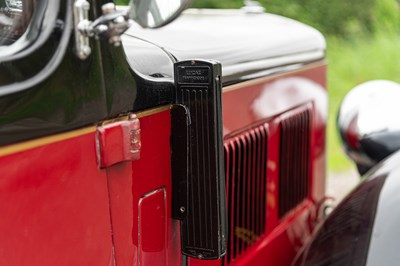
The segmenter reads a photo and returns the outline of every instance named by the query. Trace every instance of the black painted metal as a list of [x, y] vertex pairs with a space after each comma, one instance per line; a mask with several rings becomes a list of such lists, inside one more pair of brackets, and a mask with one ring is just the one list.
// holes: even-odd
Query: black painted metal
[[[174, 57], [163, 49], [146, 41], [138, 42], [138, 46], [125, 53], [124, 48], [111, 46], [107, 40], [90, 40], [92, 52], [89, 58], [83, 61], [77, 58], [74, 52], [74, 41], [71, 33], [66, 51], [60, 48], [66, 38], [62, 38], [62, 33], [68, 32], [67, 28], [72, 15], [65, 11], [72, 6], [69, 0], [53, 0], [46, 2], [45, 10], [39, 34], [36, 39], [29, 40], [32, 44], [26, 49], [6, 58], [0, 58], [0, 91], [7, 87], [7, 93], [0, 97], [0, 146], [1, 146], [99, 123], [97, 122], [131, 112], [173, 103], [173, 96], [174, 86], [172, 74]], [[106, 0], [92, 0], [91, 3], [90, 20], [96, 19], [101, 13], [101, 5], [110, 1]], [[145, 55], [140, 47], [147, 46]], [[219, 39], [226, 41], [222, 32]], [[218, 53], [226, 54], [226, 51], [219, 51]], [[52, 71], [42, 72], [48, 68]], [[56, 56], [57, 60], [51, 61]]]
[[[306, 63], [322, 59], [325, 48], [325, 43], [320, 33], [305, 25], [270, 14], [247, 14], [239, 10], [189, 10], [172, 23], [165, 27], [151, 31], [144, 29], [132, 28], [127, 31], [127, 35], [140, 37], [158, 45], [171, 53], [179, 60], [189, 60], [193, 58], [218, 60], [222, 64], [224, 73], [222, 79], [224, 86], [255, 78], [295, 69]], [[286, 61], [281, 59], [301, 55], [298, 59]], [[307, 56], [316, 52], [320, 54], [317, 56]]]
[[188, 216], [189, 208], [189, 188], [188, 184], [189, 174], [189, 138], [190, 134], [189, 130], [191, 125], [189, 109], [183, 105], [175, 105], [171, 110], [171, 160], [172, 182], [172, 216], [174, 219], [183, 220]]
[[396, 152], [372, 168], [361, 180], [359, 184], [337, 206], [313, 235], [292, 265], [390, 265], [397, 265], [400, 260], [398, 245], [400, 237], [399, 223], [400, 219], [400, 211], [398, 207], [400, 203], [399, 191], [400, 187], [400, 152]]
[[[59, 65], [55, 65], [54, 72], [37, 84], [33, 84], [25, 90], [0, 97], [0, 145], [4, 145], [68, 130], [93, 123], [107, 117], [105, 91], [103, 80], [103, 72], [101, 66], [101, 58], [99, 54], [99, 43], [95, 41], [92, 42], [93, 55], [86, 61], [80, 61], [73, 53], [73, 43], [70, 39], [70, 43]], [[7, 62], [0, 62], [0, 91], [3, 87], [1, 85], [11, 86], [16, 83], [38, 75], [38, 71], [45, 68], [60, 44], [61, 38], [59, 29], [54, 25], [47, 25], [50, 21], [44, 21], [48, 27], [52, 26], [53, 32], [40, 48], [25, 57]], [[60, 10], [46, 10], [57, 13], [59, 22], [66, 22], [66, 14], [67, 5], [71, 1], [61, 1]]]
[[[66, 13], [66, 8], [70, 1], [59, 1], [58, 5], [49, 4], [46, 12], [58, 14], [57, 21], [49, 20], [44, 17], [43, 25], [44, 29], [52, 28], [52, 32], [45, 41], [39, 38], [39, 47], [28, 54], [17, 53], [14, 58], [0, 59], [0, 91], [4, 88], [12, 88], [8, 93], [0, 97], [0, 146], [66, 131], [85, 126], [126, 113], [172, 103], [174, 86], [172, 78], [166, 79], [151, 78], [140, 74], [140, 70], [134, 70], [128, 62], [123, 47], [115, 47], [109, 44], [107, 40], [90, 40], [92, 52], [91, 56], [85, 60], [78, 59], [74, 52], [74, 43], [71, 37], [65, 53], [56, 54], [62, 42], [61, 34], [66, 22], [70, 24], [72, 14]], [[101, 13], [100, 6], [107, 1], [92, 1], [91, 20]], [[158, 67], [157, 60], [161, 55], [155, 52], [155, 56], [149, 56], [146, 63], [153, 65], [156, 74]], [[30, 78], [41, 79], [37, 82], [24, 84], [24, 90], [13, 90]], [[40, 76], [40, 71], [48, 67], [53, 68], [52, 73]], [[60, 57], [60, 61], [50, 65], [49, 62], [54, 55]], [[171, 60], [164, 68], [173, 68], [172, 59]], [[157, 52], [161, 49], [153, 45], [150, 49]], [[53, 6], [60, 6], [60, 10], [51, 10]], [[38, 43], [32, 42], [35, 47]]]
[[191, 119], [189, 142], [189, 210], [188, 217], [181, 222], [181, 237], [182, 253], [189, 256], [204, 259], [217, 259], [225, 253], [226, 246], [225, 181], [222, 145], [222, 131], [221, 76], [221, 65], [212, 61], [189, 60], [175, 63], [176, 103], [186, 105], [190, 111]]
[[[305, 265], [366, 265], [368, 254], [368, 250], [372, 233], [378, 202], [379, 195], [386, 180], [386, 174], [368, 182], [354, 191], [351, 196], [340, 205], [340, 209], [327, 219], [319, 230], [309, 247], [310, 250], [305, 257]], [[389, 265], [387, 264], [378, 264], [381, 265]]]

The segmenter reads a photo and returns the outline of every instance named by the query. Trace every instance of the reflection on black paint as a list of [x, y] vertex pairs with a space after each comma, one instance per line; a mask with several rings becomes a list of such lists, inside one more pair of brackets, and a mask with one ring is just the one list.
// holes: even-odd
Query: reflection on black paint
[[347, 265], [365, 265], [367, 258], [368, 250], [377, 208], [380, 193], [387, 176], [383, 175], [366, 182], [355, 190], [351, 195], [344, 200], [327, 219], [323, 225], [318, 231], [310, 246], [303, 254], [303, 258], [296, 263], [296, 265]]

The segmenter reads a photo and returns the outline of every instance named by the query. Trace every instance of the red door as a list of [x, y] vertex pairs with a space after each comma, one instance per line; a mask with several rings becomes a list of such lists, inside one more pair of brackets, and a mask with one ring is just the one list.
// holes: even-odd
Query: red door
[[[120, 162], [107, 167], [107, 171], [110, 193], [111, 216], [115, 251], [116, 265], [120, 266], [143, 265], [181, 265], [180, 232], [179, 222], [171, 218], [171, 191], [172, 187], [170, 153], [170, 107], [166, 106], [137, 114], [140, 121], [140, 137], [141, 143], [140, 158]], [[120, 148], [123, 143], [119, 142], [112, 150], [116, 147]]]
[[0, 224], [0, 265], [28, 265], [32, 266], [61, 265], [113, 265], [113, 257], [106, 171], [98, 170], [95, 145], [95, 128], [91, 127], [69, 133], [48, 137], [0, 148], [0, 211], [1, 215]]

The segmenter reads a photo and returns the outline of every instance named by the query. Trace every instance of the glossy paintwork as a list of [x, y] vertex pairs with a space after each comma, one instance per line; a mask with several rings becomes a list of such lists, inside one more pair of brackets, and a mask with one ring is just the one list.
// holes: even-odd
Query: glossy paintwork
[[[317, 203], [322, 200], [323, 190], [323, 181], [318, 179], [324, 176], [323, 151], [324, 147], [319, 144], [324, 142], [314, 142], [313, 156], [314, 160], [313, 171], [313, 197], [306, 201], [297, 209], [289, 214], [282, 220], [278, 220], [277, 205], [279, 150], [279, 129], [280, 113], [293, 108], [302, 103], [291, 98], [291, 93], [309, 92], [305, 102], [314, 104], [314, 111], [322, 111], [314, 114], [314, 141], [324, 137], [321, 132], [323, 126], [322, 122], [324, 115], [322, 106], [324, 98], [320, 94], [325, 94], [323, 88], [324, 80], [319, 77], [325, 73], [325, 65], [320, 65], [313, 68], [281, 76], [252, 84], [246, 84], [241, 88], [227, 88], [223, 96], [225, 125], [225, 134], [231, 134], [244, 126], [264, 121], [269, 121], [268, 170], [268, 176], [267, 235], [236, 261], [237, 265], [261, 265], [267, 262], [281, 263], [290, 261], [303, 242], [309, 235], [317, 218]], [[138, 208], [140, 199], [145, 195], [153, 191], [161, 188], [165, 189], [166, 211], [167, 215], [165, 237], [166, 241], [164, 249], [167, 265], [179, 265], [181, 260], [180, 249], [179, 222], [172, 219], [170, 215], [171, 207], [170, 145], [169, 141], [170, 127], [170, 114], [168, 110], [160, 113], [147, 116], [140, 118], [142, 134], [142, 149], [141, 159], [137, 161], [120, 163], [103, 170], [97, 170], [95, 161], [91, 162], [96, 171], [103, 173], [103, 182], [108, 182], [108, 192], [104, 190], [103, 200], [106, 201], [109, 192], [110, 216], [113, 242], [116, 262], [120, 265], [135, 265], [139, 258], [140, 249], [138, 240], [139, 226], [137, 218], [139, 214]], [[261, 99], [253, 96], [267, 91], [289, 98], [278, 108], [264, 99], [264, 104], [272, 115], [255, 115], [250, 99]], [[307, 84], [314, 84], [308, 87], [299, 87], [290, 93], [283, 87], [274, 87], [276, 80], [290, 80], [295, 76], [310, 80]], [[94, 133], [82, 136], [77, 136], [70, 140], [56, 142], [67, 150], [77, 148], [67, 144], [71, 141], [80, 141], [86, 137], [93, 147], [86, 147], [85, 152], [91, 152], [95, 157]], [[230, 108], [236, 104], [237, 111], [247, 110], [239, 120], [231, 119]], [[0, 164], [5, 168], [15, 160], [15, 155], [9, 155], [2, 158], [9, 164]], [[190, 266], [199, 263], [204, 265], [217, 263], [217, 261], [209, 262], [190, 260]], [[64, 161], [63, 166], [73, 172], [74, 168], [70, 169], [75, 159], [71, 162]], [[14, 230], [19, 230], [24, 224], [15, 224]], [[43, 248], [43, 243], [37, 242], [35, 248]], [[43, 147], [52, 150], [54, 144], [50, 144]], [[13, 197], [18, 197], [12, 193], [23, 193], [18, 191], [9, 191]], [[28, 153], [29, 159], [33, 149], [22, 153]], [[43, 167], [52, 167], [46, 163], [42, 162]], [[153, 250], [161, 251], [158, 244]], [[13, 201], [13, 206], [19, 206], [18, 202]], [[43, 193], [43, 197], [52, 196]], [[81, 202], [77, 202], [75, 206], [80, 206]], [[312, 81], [321, 85], [317, 87]], [[99, 207], [98, 202], [92, 205]], [[22, 247], [28, 250], [33, 247]], [[96, 209], [88, 211], [88, 215]], [[107, 238], [112, 238], [110, 233]], [[15, 175], [11, 172], [9, 176]]]
[[[327, 67], [322, 63], [306, 69], [254, 82], [244, 83], [225, 88], [223, 96], [223, 107], [224, 133], [226, 137], [242, 129], [244, 125], [250, 125], [264, 121], [268, 121], [268, 132], [269, 130], [267, 173], [268, 178], [267, 209], [267, 236], [262, 239], [250, 250], [243, 256], [238, 258], [235, 265], [284, 265], [292, 260], [298, 250], [309, 236], [316, 222], [319, 218], [319, 205], [324, 201], [325, 191], [325, 131], [327, 111], [327, 97], [325, 76]], [[280, 135], [280, 120], [288, 114], [282, 114], [302, 104], [311, 104], [313, 110], [311, 154], [311, 197], [282, 219], [278, 218], [279, 165]]]
[[[139, 161], [129, 161], [117, 164], [102, 170], [97, 167], [95, 141], [96, 137], [94, 132], [51, 143], [21, 152], [0, 157], [0, 171], [2, 172], [0, 209], [5, 216], [0, 222], [0, 228], [3, 238], [8, 244], [2, 247], [1, 265], [113, 265], [114, 260], [120, 265], [137, 265], [140, 261], [163, 261], [167, 265], [179, 265], [181, 260], [180, 247], [179, 222], [171, 219], [171, 191], [170, 146], [169, 140], [170, 130], [170, 114], [169, 110], [141, 118], [142, 142], [145, 148]], [[162, 191], [162, 195], [156, 193], [155, 198], [147, 198], [153, 191]], [[163, 241], [153, 240], [154, 234], [163, 237]], [[161, 217], [164, 222], [165, 229], [159, 229]], [[154, 265], [152, 262], [144, 265]], [[156, 213], [160, 219], [155, 218]]]
[[[6, 156], [0, 157], [0, 210], [2, 214], [0, 221], [0, 233], [2, 241], [0, 261], [0, 265], [112, 265], [113, 258], [107, 180], [106, 171], [97, 169], [97, 161], [94, 140], [95, 136], [94, 132], [27, 150]], [[77, 254], [85, 254], [83, 257]]]
[[[318, 176], [325, 176], [325, 130], [327, 114], [326, 68], [323, 62], [306, 68], [289, 73], [258, 80], [256, 81], [225, 87], [223, 97], [223, 109], [224, 135], [226, 136], [239, 130], [245, 125], [250, 125], [262, 120], [267, 121], [277, 117], [284, 112], [306, 103], [312, 103], [314, 112], [313, 114], [312, 157], [313, 164], [312, 169], [312, 174], [316, 178], [312, 178], [313, 194], [314, 198], [321, 198], [324, 194], [324, 180]], [[277, 170], [278, 161], [269, 161], [269, 166], [273, 169]], [[279, 138], [270, 141], [270, 143], [279, 143]], [[269, 134], [275, 138], [274, 131]], [[277, 127], [278, 119], [273, 124]], [[273, 153], [278, 153], [277, 146]], [[278, 173], [274, 171], [274, 176]]]
[[310, 236], [311, 231], [313, 228], [313, 222], [316, 218], [314, 214], [315, 213], [315, 209], [311, 202], [306, 202], [294, 215], [284, 221], [277, 227], [265, 238], [261, 239], [259, 243], [249, 250], [248, 254], [238, 259], [236, 263], [232, 263], [232, 265], [290, 265], [290, 264], [300, 248]]
[[[156, 45], [139, 38], [134, 37], [127, 34], [122, 34], [122, 43], [128, 61], [131, 67], [137, 74], [145, 77], [148, 79], [154, 78], [152, 79], [158, 80], [162, 78], [173, 81], [173, 73], [174, 71], [173, 64], [176, 60], [173, 59], [171, 55], [166, 52]], [[157, 64], [149, 64], [149, 62], [157, 62]]]
[[[224, 134], [226, 138], [238, 131], [242, 130], [244, 125], [250, 126], [261, 121], [267, 121], [269, 134], [267, 172], [268, 177], [266, 235], [244, 254], [229, 265], [289, 265], [301, 247], [310, 236], [321, 215], [320, 205], [324, 201], [325, 189], [325, 130], [327, 111], [327, 99], [325, 73], [326, 75], [326, 66], [321, 63], [302, 70], [256, 81], [225, 87], [223, 97], [223, 108]], [[278, 205], [280, 130], [279, 124], [282, 118], [288, 114], [282, 114], [302, 104], [313, 104], [313, 115], [312, 150], [311, 197], [282, 219], [278, 219]], [[222, 262], [206, 262], [190, 258], [189, 265], [221, 265]]]
[[[128, 265], [137, 265], [140, 261], [157, 260], [157, 265], [164, 256], [166, 265], [181, 265], [179, 222], [171, 218], [170, 111], [166, 110], [140, 118], [142, 139], [141, 160], [118, 163], [100, 171], [97, 167], [95, 140], [95, 130], [13, 153], [8, 151], [0, 159], [0, 210], [4, 217], [0, 221], [0, 231], [5, 244], [1, 248], [0, 265], [11, 265]], [[326, 118], [325, 65], [321, 63], [298, 70], [284, 74], [225, 88], [223, 99], [224, 133], [227, 136], [255, 124], [269, 122], [268, 175], [267, 235], [236, 261], [236, 265], [266, 265], [288, 263], [310, 233], [318, 216], [318, 204], [323, 200], [325, 168], [325, 135], [324, 131]], [[0, 146], [98, 123], [103, 120], [133, 111], [171, 103], [173, 83], [170, 76], [159, 77], [174, 59], [155, 45], [151, 47], [161, 53], [145, 62], [156, 66], [162, 56], [163, 64], [152, 73], [151, 69], [135, 72], [133, 66], [140, 66], [145, 60], [136, 65], [132, 61], [137, 56], [132, 50], [125, 55], [123, 48], [111, 47], [108, 42], [91, 40], [93, 55], [84, 62], [76, 58], [71, 45], [55, 73], [43, 82], [28, 91], [0, 98]], [[277, 215], [279, 150], [279, 123], [283, 113], [303, 104], [313, 105], [312, 196], [280, 221]], [[24, 60], [33, 75], [37, 69], [34, 62], [43, 62], [42, 52], [53, 51], [58, 39], [56, 31], [39, 52]], [[160, 189], [165, 197], [163, 206], [160, 194], [156, 194], [155, 205], [147, 205], [140, 214], [139, 205], [144, 196]], [[147, 227], [143, 235], [138, 233], [145, 228], [138, 219], [139, 215], [145, 218], [146, 226], [159, 228], [150, 233]], [[190, 265], [220, 264], [220, 261], [203, 261], [189, 260]], [[106, 1], [92, 1], [95, 8], [90, 16], [95, 17], [100, 11], [100, 5]], [[249, 73], [240, 70], [235, 78], [236, 82]], [[207, 59], [215, 59], [227, 53], [219, 51], [215, 56], [209, 55]], [[165, 213], [165, 230], [160, 229], [162, 213]], [[155, 233], [166, 241], [151, 241]], [[158, 214], [159, 219], [153, 220], [144, 214]], [[322, 44], [320, 34], [313, 35]], [[280, 68], [269, 73], [288, 69]], [[260, 71], [255, 65], [251, 70]], [[63, 21], [63, 10], [59, 16]], [[11, 82], [2, 78], [0, 82]], [[323, 47], [319, 52], [320, 57], [323, 53]], [[253, 37], [258, 38], [257, 30]], [[217, 33], [223, 39], [222, 32]]]
[[143, 29], [137, 26], [129, 29], [126, 34], [130, 36], [135, 36], [152, 42], [173, 54], [179, 60], [204, 59], [211, 59], [218, 60], [223, 65], [223, 81], [232, 83], [251, 75], [265, 75], [267, 70], [276, 67], [298, 63], [304, 63], [319, 60], [324, 57], [325, 41], [321, 34], [313, 28], [291, 20], [271, 14], [247, 14], [241, 10], [209, 10], [205, 9], [197, 10], [185, 11], [177, 20], [162, 28], [154, 30]]
[[[105, 89], [102, 80], [102, 71], [99, 56], [94, 56], [85, 61], [81, 61], [73, 55], [73, 46], [70, 46], [63, 61], [54, 74], [43, 82], [24, 92], [0, 97], [0, 135], [0, 145], [9, 144], [18, 141], [45, 135], [88, 124], [88, 120], [99, 120], [106, 115], [105, 104]], [[37, 64], [47, 63], [46, 57], [50, 55], [57, 45], [60, 37], [56, 31], [51, 37], [40, 49], [20, 60], [5, 64], [6, 69], [12, 69], [9, 64], [22, 64], [29, 69], [22, 71], [21, 78], [26, 78], [34, 75], [41, 68]], [[92, 48], [95, 55], [98, 54], [99, 48], [98, 43], [94, 43]], [[65, 9], [61, 9], [59, 20], [63, 20]], [[0, 77], [1, 82], [8, 84], [13, 82]], [[84, 75], [85, 79], [77, 78]], [[62, 7], [67, 2], [63, 1]]]
[[113, 222], [112, 235], [116, 265], [131, 266], [137, 261], [137, 254], [132, 235], [134, 221], [137, 220], [133, 215], [133, 211], [134, 205], [132, 189], [133, 189], [133, 177], [132, 167], [130, 162], [124, 162], [108, 168], [107, 171], [108, 184], [109, 188], [110, 210], [111, 221]]
[[[119, 265], [138, 265], [139, 260], [160, 260], [160, 256], [164, 256], [166, 265], [179, 265], [181, 259], [180, 248], [179, 222], [171, 218], [171, 193], [172, 185], [170, 163], [170, 145], [169, 141], [170, 131], [170, 112], [168, 110], [163, 112], [140, 118], [142, 139], [142, 150], [140, 160], [118, 164], [106, 169], [109, 176], [111, 210], [116, 260]], [[139, 206], [145, 196], [162, 188], [165, 202], [165, 211], [165, 232], [159, 228], [159, 219], [151, 219], [146, 216], [146, 234], [139, 236], [139, 232], [144, 229], [139, 220]], [[156, 204], [142, 210], [142, 216], [151, 213], [158, 213]], [[152, 241], [152, 233], [163, 234], [165, 241]], [[148, 227], [154, 227], [154, 232], [149, 232]], [[140, 247], [140, 242], [145, 243], [144, 250], [142, 243]]]
[[[106, 42], [97, 41], [92, 38], [91, 43], [92, 55], [87, 59], [83, 61], [77, 58], [72, 43], [68, 48], [61, 63], [53, 74], [37, 85], [23, 92], [0, 97], [0, 145], [4, 145], [48, 135], [92, 124], [97, 122], [132, 110], [136, 95], [136, 84], [124, 54], [122, 47], [116, 48], [111, 46]], [[47, 63], [47, 59], [57, 46], [60, 38], [56, 27], [50, 38], [37, 51], [24, 57], [23, 59], [0, 63], [0, 84], [7, 85], [20, 80], [11, 77], [16, 76], [20, 79], [25, 79], [34, 75]], [[63, 7], [58, 18], [64, 22], [65, 9]], [[98, 10], [94, 7], [90, 17], [95, 17]], [[62, 8], [68, 1], [60, 1]], [[104, 1], [94, 2], [93, 5], [99, 4]]]
[[[303, 25], [292, 22], [286, 25], [285, 19], [266, 16], [265, 21], [288, 30], [301, 29], [304, 33], [304, 46], [293, 47], [289, 45], [286, 50], [262, 55], [266, 51], [271, 50], [250, 41], [242, 48], [244, 57], [238, 61], [229, 59], [233, 54], [238, 55], [243, 54], [228, 52], [223, 49], [213, 49], [213, 53], [198, 54], [192, 48], [186, 56], [181, 56], [178, 50], [165, 51], [156, 45], [133, 38], [128, 35], [139, 35], [140, 29], [134, 28], [123, 38], [123, 47], [113, 47], [105, 40], [98, 41], [91, 39], [92, 56], [83, 61], [75, 57], [73, 45], [69, 46], [63, 60], [54, 73], [43, 82], [24, 92], [0, 97], [0, 145], [5, 145], [69, 130], [96, 123], [102, 120], [114, 117], [127, 112], [140, 110], [171, 103], [173, 86], [172, 73], [172, 64], [175, 60], [174, 56], [180, 58], [207, 57], [204, 59], [217, 59], [222, 60], [224, 72], [229, 68], [236, 69], [228, 83], [234, 83], [244, 79], [251, 79], [250, 73], [257, 72], [258, 76], [285, 71], [291, 68], [299, 68], [303, 63], [322, 58], [325, 45], [321, 35], [314, 30]], [[48, 55], [50, 51], [54, 50], [59, 40], [59, 31], [57, 27], [51, 37], [37, 52], [26, 57], [22, 65], [29, 68], [21, 72], [22, 79], [25, 75], [33, 76], [38, 67], [38, 62], [44, 62], [43, 57]], [[258, 58], [267, 58], [279, 55], [284, 56], [288, 52], [302, 55], [294, 61], [276, 61], [272, 64], [262, 65], [240, 63]], [[100, 12], [100, 7], [105, 1], [92, 2], [93, 10], [91, 18], [96, 17]], [[318, 57], [307, 58], [303, 56], [303, 52], [319, 50]], [[246, 39], [259, 38], [259, 32], [254, 29]], [[10, 83], [9, 75], [0, 78], [0, 83]], [[272, 32], [266, 31], [263, 36], [270, 42]], [[62, 8], [59, 19], [64, 21], [65, 10]], [[281, 43], [288, 44], [294, 43], [288, 39], [283, 38]], [[227, 36], [220, 34], [220, 39], [226, 43]], [[204, 29], [197, 37], [202, 39], [202, 34], [206, 35]], [[232, 17], [221, 15], [224, 21]], [[8, 71], [10, 62], [3, 66]], [[189, 40], [185, 34], [177, 35]], [[210, 42], [210, 45], [219, 46], [215, 42]], [[233, 36], [241, 35], [236, 30]], [[62, 7], [67, 1], [60, 1]], [[290, 66], [283, 67], [279, 64], [284, 64]], [[157, 30], [152, 34], [158, 34]], [[290, 65], [301, 62], [297, 65]]]
[[[398, 152], [379, 164], [366, 174], [360, 183], [335, 209], [327, 218], [314, 235], [312, 239], [299, 256], [295, 265], [314, 265], [322, 261], [327, 265], [336, 265], [339, 259], [342, 265], [397, 265], [400, 258], [398, 250], [398, 243], [400, 236], [399, 226], [400, 213], [399, 209], [400, 197], [398, 192], [400, 188], [400, 171], [398, 166], [400, 162], [400, 153]], [[332, 234], [330, 230], [334, 224], [339, 225]], [[348, 247], [344, 251], [343, 247]]]
[[165, 190], [162, 188], [144, 195], [139, 201], [138, 206], [138, 220], [139, 222], [138, 227], [139, 232], [138, 236], [139, 260], [139, 265], [167, 265], [167, 260], [166, 253], [167, 249], [166, 234], [167, 217], [166, 208], [166, 195]]
[[[131, 163], [132, 167], [133, 179], [132, 194], [133, 192], [133, 218], [138, 217], [138, 202], [143, 196], [157, 189], [162, 188], [165, 190], [166, 211], [167, 216], [166, 221], [166, 233], [165, 237], [166, 241], [165, 246], [166, 264], [171, 265], [179, 265], [181, 260], [180, 244], [179, 221], [173, 220], [171, 216], [171, 189], [172, 184], [170, 162], [170, 111], [166, 111], [150, 116], [141, 119], [142, 145], [141, 159]], [[135, 258], [138, 254], [138, 220], [134, 218], [133, 225], [132, 235], [133, 241]], [[157, 245], [153, 250], [159, 250]], [[151, 242], [151, 240], [147, 239], [145, 241]], [[155, 225], [159, 224], [155, 221]]]
[[386, 179], [379, 196], [373, 229], [372, 230], [370, 243], [368, 251], [367, 265], [397, 265], [400, 259], [400, 255], [397, 248], [400, 237], [399, 225], [400, 217], [400, 211], [398, 207], [400, 203], [400, 195], [398, 192], [400, 188], [400, 172], [399, 168], [400, 158], [399, 152], [397, 152], [379, 166], [370, 172], [367, 179], [371, 180], [386, 176]]

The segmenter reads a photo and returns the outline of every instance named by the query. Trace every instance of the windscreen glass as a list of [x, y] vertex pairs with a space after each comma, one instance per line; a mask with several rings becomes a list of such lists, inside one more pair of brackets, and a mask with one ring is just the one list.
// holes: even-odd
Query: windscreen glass
[[17, 41], [27, 30], [30, 24], [32, 16], [33, 11], [36, 5], [37, 0], [0, 0], [0, 46], [5, 46], [10, 45]]

